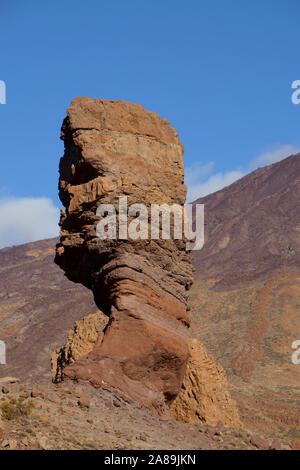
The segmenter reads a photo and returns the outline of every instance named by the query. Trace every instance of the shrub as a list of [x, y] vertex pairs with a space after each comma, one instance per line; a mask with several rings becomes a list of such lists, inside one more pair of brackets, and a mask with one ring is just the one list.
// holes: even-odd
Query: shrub
[[30, 415], [31, 412], [34, 407], [34, 403], [33, 400], [27, 400], [25, 403], [25, 399], [21, 397], [17, 398], [19, 399], [12, 398], [8, 401], [5, 401], [5, 402], [1, 404], [1, 410], [3, 419], [10, 420], [16, 419], [17, 418], [21, 416], [26, 416]]

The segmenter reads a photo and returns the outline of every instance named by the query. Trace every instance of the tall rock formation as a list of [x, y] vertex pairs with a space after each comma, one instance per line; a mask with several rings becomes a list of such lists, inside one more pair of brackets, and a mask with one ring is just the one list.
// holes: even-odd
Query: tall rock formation
[[[144, 203], [148, 209], [151, 204], [185, 204], [186, 188], [184, 184], [183, 147], [174, 128], [164, 119], [160, 119], [156, 113], [147, 111], [140, 105], [119, 101], [94, 100], [89, 98], [76, 98], [71, 104], [63, 124], [61, 136], [65, 145], [65, 152], [60, 164], [60, 198], [66, 209], [61, 216], [61, 238], [56, 250], [56, 263], [63, 269], [70, 280], [81, 283], [93, 291], [96, 304], [109, 318], [108, 324], [92, 351], [63, 369], [63, 378], [90, 381], [96, 388], [106, 384], [117, 389], [119, 393], [158, 414], [168, 413], [168, 406], [177, 395], [182, 384], [189, 355], [186, 336], [189, 323], [187, 300], [187, 292], [192, 283], [192, 264], [183, 239], [157, 240], [150, 239], [150, 229], [148, 239], [121, 239], [118, 230], [115, 239], [101, 240], [96, 233], [96, 226], [100, 219], [96, 214], [99, 204], [113, 204], [117, 211], [118, 228], [120, 223], [118, 209], [119, 197], [127, 196], [128, 207], [134, 203]], [[150, 224], [150, 210], [146, 222]]]

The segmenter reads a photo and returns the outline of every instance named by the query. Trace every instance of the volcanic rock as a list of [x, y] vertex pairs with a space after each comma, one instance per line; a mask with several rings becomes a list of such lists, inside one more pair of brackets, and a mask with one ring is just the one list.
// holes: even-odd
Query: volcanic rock
[[[216, 426], [215, 431], [221, 431], [225, 427], [237, 428], [241, 427], [238, 410], [236, 404], [232, 399], [229, 392], [227, 378], [223, 368], [214, 362], [213, 358], [207, 352], [204, 346], [195, 339], [188, 339], [189, 354], [190, 354], [183, 383], [180, 392], [170, 406], [171, 415], [175, 420], [187, 423], [201, 423]], [[105, 322], [102, 312], [92, 314], [76, 322], [73, 328], [68, 333], [66, 345], [57, 352], [53, 353], [52, 374], [56, 383], [63, 378], [63, 369], [94, 349]], [[120, 401], [114, 399], [113, 406], [120, 407]]]
[[[122, 222], [118, 210], [119, 197], [127, 196], [128, 207], [134, 203], [144, 203], [147, 208], [152, 204], [185, 204], [186, 188], [184, 184], [183, 147], [174, 128], [166, 120], [136, 104], [119, 101], [94, 100], [87, 98], [76, 98], [70, 106], [62, 127], [62, 138], [65, 144], [65, 152], [60, 164], [60, 197], [66, 209], [61, 216], [61, 238], [56, 251], [56, 263], [63, 269], [70, 280], [81, 283], [93, 291], [96, 304], [110, 319], [103, 335], [99, 335], [95, 348], [87, 355], [64, 368], [62, 378], [88, 381], [98, 388], [105, 383], [115, 388], [126, 397], [159, 414], [167, 414], [169, 405], [179, 392], [184, 376], [189, 353], [186, 339], [187, 329], [189, 325], [187, 292], [192, 283], [192, 267], [189, 255], [186, 250], [185, 239], [150, 239], [150, 230], [147, 240], [124, 239], [117, 233], [115, 238], [99, 239], [96, 233], [97, 224], [102, 219], [96, 214], [99, 204], [113, 204], [117, 212], [117, 222]], [[150, 225], [149, 217], [144, 222]]]
[[240, 427], [241, 423], [239, 417], [239, 413], [236, 404], [231, 398], [228, 388], [227, 378], [223, 368], [213, 360], [212, 356], [208, 354], [204, 346], [195, 339], [188, 340], [190, 354], [185, 377], [180, 391], [175, 400], [171, 406], [171, 414], [176, 420], [184, 422], [205, 423], [214, 426], [221, 422], [227, 427]]
[[80, 358], [84, 356], [93, 350], [97, 341], [108, 321], [108, 318], [100, 311], [96, 312], [98, 313], [86, 315], [83, 319], [76, 321], [73, 328], [68, 333], [66, 342], [64, 347], [58, 349], [51, 354], [51, 362], [52, 378], [53, 382], [58, 382], [62, 380], [62, 373], [63, 369], [66, 365], [71, 364]]

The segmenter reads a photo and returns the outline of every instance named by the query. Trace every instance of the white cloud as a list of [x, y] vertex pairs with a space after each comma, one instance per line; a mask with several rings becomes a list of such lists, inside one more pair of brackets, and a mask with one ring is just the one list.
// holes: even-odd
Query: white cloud
[[211, 161], [203, 165], [202, 163], [198, 163], [186, 168], [185, 175], [186, 181], [188, 181], [190, 185], [199, 183], [199, 181], [203, 181], [203, 179], [207, 178], [213, 171], [215, 164], [215, 163]]
[[231, 171], [214, 173], [215, 162], [210, 162], [203, 164], [200, 162], [191, 166], [186, 169], [185, 182], [188, 188], [187, 201], [190, 202], [194, 201], [199, 198], [215, 192], [231, 184], [256, 168], [274, 163], [300, 151], [298, 148], [292, 145], [287, 145], [278, 147], [263, 153], [257, 157], [251, 160], [247, 168], [243, 169], [229, 170]]
[[229, 185], [244, 175], [241, 171], [229, 171], [224, 173], [217, 173], [210, 176], [204, 181], [198, 183], [190, 184], [188, 179], [186, 179], [186, 183], [188, 187], [188, 194], [187, 198], [188, 202], [190, 202], [207, 195], [217, 191]]
[[38, 240], [57, 236], [59, 232], [58, 224], [59, 216], [59, 210], [49, 198], [0, 198], [0, 248], [7, 246], [16, 245]]
[[291, 145], [285, 145], [273, 150], [269, 151], [263, 153], [253, 160], [251, 162], [249, 166], [249, 168], [255, 169], [260, 166], [263, 166], [271, 164], [279, 161], [291, 155], [298, 153], [300, 151], [295, 146]]

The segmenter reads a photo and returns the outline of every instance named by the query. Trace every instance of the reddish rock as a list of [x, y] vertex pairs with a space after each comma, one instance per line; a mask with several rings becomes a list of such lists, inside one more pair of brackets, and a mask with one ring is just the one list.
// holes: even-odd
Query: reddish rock
[[221, 434], [226, 431], [226, 429], [223, 424], [222, 421], [218, 421], [217, 425], [216, 426], [216, 430]]
[[282, 450], [282, 448], [281, 444], [278, 440], [274, 440], [270, 446], [269, 449], [272, 450]]
[[78, 405], [82, 408], [89, 408], [90, 406], [90, 401], [87, 395], [83, 392], [80, 395], [78, 402]]
[[56, 261], [70, 280], [81, 283], [93, 291], [96, 304], [109, 318], [108, 325], [91, 352], [64, 368], [63, 378], [90, 381], [96, 388], [106, 384], [143, 406], [159, 414], [168, 413], [168, 404], [175, 398], [181, 387], [189, 354], [186, 337], [189, 320], [187, 312], [187, 291], [192, 283], [192, 268], [190, 258], [185, 248], [185, 240], [129, 240], [114, 239], [100, 240], [96, 235], [96, 226], [99, 221], [95, 211], [100, 203], [113, 203], [116, 207], [120, 196], [128, 195], [128, 205], [143, 202], [149, 209], [151, 203], [184, 204], [186, 192], [182, 154], [183, 148], [176, 131], [166, 120], [136, 104], [117, 101], [94, 100], [87, 98], [77, 98], [72, 102], [62, 128], [62, 138], [65, 144], [65, 152], [60, 164], [60, 197], [66, 208], [61, 217], [61, 239], [56, 252]]
[[291, 444], [292, 451], [293, 450], [300, 450], [300, 439], [296, 440], [294, 440]]
[[205, 434], [209, 435], [207, 436], [213, 437], [218, 434], [215, 427], [213, 426], [208, 426], [205, 431]]
[[31, 393], [31, 397], [36, 398], [42, 398], [43, 400], [44, 396], [44, 393], [37, 387], [36, 387], [32, 389]]
[[255, 447], [260, 450], [269, 450], [269, 445], [267, 441], [262, 438], [258, 436], [252, 436], [250, 439], [250, 443]]
[[[226, 430], [226, 429], [221, 421], [219, 421], [216, 426], [208, 426], [205, 430], [205, 434], [209, 435], [211, 437], [218, 436], [222, 436], [222, 435]], [[199, 431], [202, 432], [202, 430]], [[238, 424], [240, 424], [239, 422]]]

